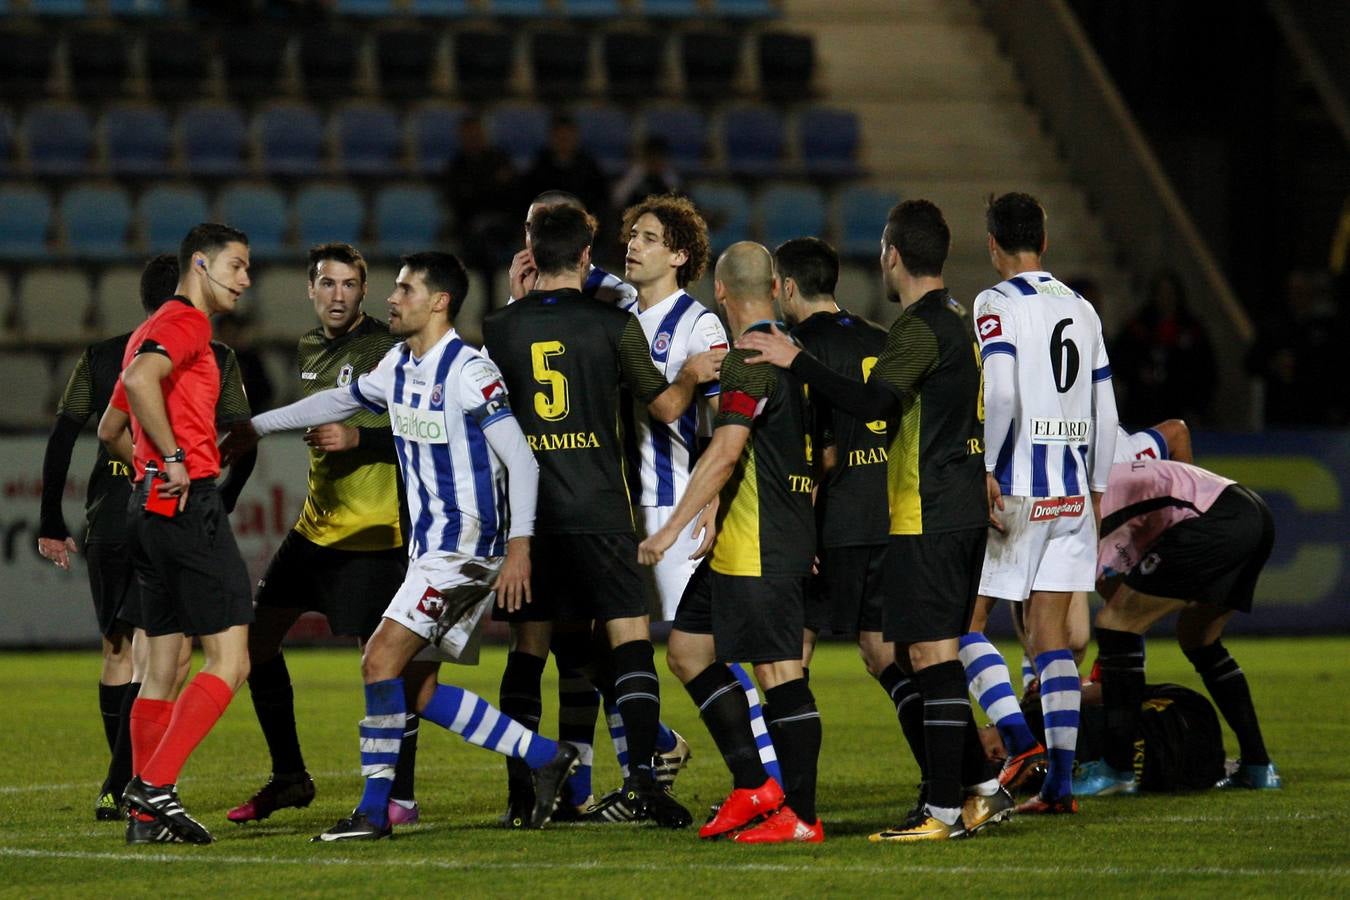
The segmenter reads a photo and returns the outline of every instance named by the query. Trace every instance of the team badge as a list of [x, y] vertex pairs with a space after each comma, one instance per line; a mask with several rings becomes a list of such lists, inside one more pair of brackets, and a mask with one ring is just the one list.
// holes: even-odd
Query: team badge
[[657, 334], [653, 342], [652, 347], [654, 354], [664, 354], [670, 349], [671, 333], [663, 331]]
[[337, 382], [337, 387], [346, 387], [351, 383], [354, 370], [352, 365], [349, 363], [343, 365], [340, 370], [338, 375]]
[[977, 328], [982, 341], [997, 336], [1001, 336], [1001, 319], [996, 315], [981, 316], [977, 320]]
[[443, 395], [443, 385], [438, 383], [433, 388], [430, 397], [432, 406], [441, 406]]
[[444, 598], [440, 591], [432, 587], [428, 587], [417, 604], [417, 609], [432, 620], [439, 619], [445, 608]]

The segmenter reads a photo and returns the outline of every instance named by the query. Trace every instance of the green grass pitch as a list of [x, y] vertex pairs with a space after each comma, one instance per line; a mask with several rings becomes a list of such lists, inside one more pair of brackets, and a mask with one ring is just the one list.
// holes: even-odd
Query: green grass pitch
[[[824, 645], [811, 672], [824, 727], [818, 802], [828, 838], [822, 846], [756, 848], [698, 841], [692, 829], [675, 833], [647, 826], [553, 826], [541, 833], [511, 833], [494, 826], [505, 802], [502, 760], [430, 725], [423, 728], [417, 767], [424, 824], [399, 830], [391, 842], [315, 846], [306, 841], [352, 808], [359, 794], [355, 734], [362, 704], [356, 650], [294, 650], [288, 656], [297, 691], [302, 742], [320, 793], [311, 808], [281, 811], [264, 823], [241, 827], [225, 821], [225, 810], [249, 796], [267, 775], [267, 756], [245, 691], [190, 761], [180, 785], [185, 802], [218, 838], [212, 847], [126, 847], [121, 824], [94, 822], [91, 808], [107, 757], [95, 700], [98, 659], [94, 653], [7, 653], [0, 657], [0, 698], [11, 720], [0, 784], [0, 896], [98, 895], [339, 897], [448, 895], [649, 897], [953, 895], [957, 896], [1280, 895], [1292, 897], [1350, 895], [1350, 784], [1347, 771], [1350, 647], [1344, 638], [1229, 640], [1228, 646], [1248, 674], [1269, 745], [1288, 786], [1280, 792], [1088, 799], [1077, 817], [1014, 820], [971, 841], [907, 846], [868, 844], [866, 834], [897, 821], [912, 802], [917, 774], [882, 691], [866, 676], [851, 646]], [[677, 783], [677, 795], [700, 817], [729, 789], [728, 775], [684, 691], [667, 675], [664, 681], [665, 719], [690, 739], [695, 756]], [[1149, 678], [1201, 687], [1173, 643], [1159, 635], [1150, 644]], [[490, 647], [478, 668], [446, 667], [443, 677], [495, 699], [504, 651]], [[596, 750], [597, 789], [613, 787], [618, 777], [605, 737]], [[557, 712], [546, 702], [545, 732]]]

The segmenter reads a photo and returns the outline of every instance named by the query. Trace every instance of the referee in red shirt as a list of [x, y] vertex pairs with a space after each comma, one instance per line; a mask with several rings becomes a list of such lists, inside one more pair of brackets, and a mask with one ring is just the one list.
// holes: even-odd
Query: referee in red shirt
[[[143, 623], [149, 640], [148, 671], [130, 716], [135, 775], [123, 794], [131, 809], [127, 843], [173, 842], [210, 843], [211, 834], [184, 810], [174, 785], [188, 756], [213, 727], [248, 674], [247, 632], [253, 617], [249, 579], [214, 481], [221, 470], [214, 415], [221, 382], [211, 341], [210, 315], [232, 311], [250, 282], [247, 236], [219, 223], [194, 226], [180, 245], [178, 290], [128, 340], [122, 371], [99, 435], [124, 433], [125, 413], [130, 415], [136, 488], [128, 512], [128, 546], [141, 589]], [[171, 701], [183, 634], [200, 638], [206, 662], [175, 702]]]

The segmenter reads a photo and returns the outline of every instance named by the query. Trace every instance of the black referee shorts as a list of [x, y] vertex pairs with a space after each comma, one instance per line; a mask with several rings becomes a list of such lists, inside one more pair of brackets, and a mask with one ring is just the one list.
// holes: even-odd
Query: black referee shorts
[[95, 611], [101, 634], [109, 638], [119, 635], [128, 635], [133, 628], [140, 626], [140, 597], [136, 577], [126, 543], [119, 541], [92, 541], [86, 543], [84, 550]]
[[321, 612], [326, 618], [334, 635], [369, 637], [378, 626], [385, 610], [402, 584], [407, 570], [407, 552], [401, 547], [377, 551], [352, 551], [317, 545], [292, 529], [282, 542], [257, 585], [256, 606]]
[[891, 535], [884, 562], [885, 598], [883, 634], [885, 640], [905, 644], [958, 638], [968, 631], [979, 586], [987, 536], [987, 526], [937, 534]]
[[1250, 612], [1257, 580], [1272, 551], [1274, 538], [1273, 518], [1261, 496], [1241, 485], [1235, 484], [1225, 489], [1206, 512], [1197, 517], [1180, 522], [1163, 533], [1123, 581], [1132, 588], [1143, 593], [1180, 600], [1205, 602], [1241, 612]]
[[249, 578], [213, 479], [201, 479], [192, 482], [186, 507], [170, 519], [142, 510], [142, 491], [134, 491], [129, 502], [129, 535], [128, 546], [141, 592], [142, 626], [151, 637], [170, 634], [211, 635], [254, 620]]
[[733, 576], [714, 572], [706, 558], [694, 572], [682, 596], [672, 628], [691, 634], [712, 634], [717, 658], [721, 662], [765, 663], [801, 658], [803, 647], [805, 576]]
[[820, 575], [810, 580], [807, 601], [807, 627], [819, 632], [828, 624], [830, 634], [838, 636], [852, 636], [864, 631], [879, 632], [883, 628], [885, 544], [871, 546], [823, 548], [820, 559]]
[[598, 534], [549, 534], [536, 536], [532, 542], [531, 557], [532, 566], [531, 585], [532, 601], [513, 613], [494, 605], [493, 620], [511, 622], [547, 621], [574, 622], [606, 621], [650, 615], [651, 589], [637, 562], [637, 541], [634, 532]]

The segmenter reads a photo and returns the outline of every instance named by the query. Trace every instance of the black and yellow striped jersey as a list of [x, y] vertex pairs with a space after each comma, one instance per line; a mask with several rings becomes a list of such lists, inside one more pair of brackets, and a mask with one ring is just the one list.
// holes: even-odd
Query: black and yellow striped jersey
[[640, 402], [649, 403], [668, 387], [666, 379], [651, 362], [650, 347], [635, 315], [589, 298], [575, 289], [536, 291], [485, 317], [483, 328], [485, 348], [504, 376], [513, 411], [541, 468], [535, 533], [601, 534], [631, 532], [634, 528], [630, 498], [625, 479], [619, 419], [621, 387]]
[[[398, 467], [387, 415], [361, 410], [343, 423], [362, 430], [358, 447], [333, 454], [311, 449], [306, 500], [293, 530], [317, 545], [352, 551], [386, 550], [401, 546]], [[296, 349], [301, 394], [305, 397], [329, 388], [349, 386], [357, 376], [372, 370], [397, 342], [385, 323], [367, 315], [348, 332], [330, 340], [319, 327], [302, 336]]]
[[[710, 566], [720, 574], [742, 576], [808, 576], [815, 552], [815, 524], [812, 503], [813, 482], [807, 457], [808, 425], [803, 385], [794, 375], [767, 364], [748, 365], [745, 360], [755, 352], [732, 349], [722, 362], [720, 404], [714, 427], [742, 426], [751, 432], [733, 473], [721, 492], [718, 513], [718, 532]], [[746, 330], [768, 330], [770, 323], [761, 322]]]

